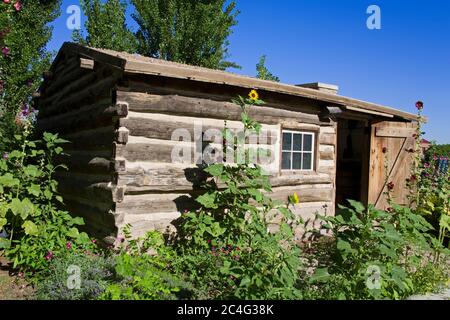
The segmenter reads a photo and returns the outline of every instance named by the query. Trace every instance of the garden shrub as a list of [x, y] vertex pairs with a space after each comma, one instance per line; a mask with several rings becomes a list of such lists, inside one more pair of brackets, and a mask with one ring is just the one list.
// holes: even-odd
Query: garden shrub
[[325, 222], [324, 228], [330, 230], [333, 238], [333, 246], [320, 249], [330, 251], [330, 260], [319, 261], [316, 265], [314, 274], [310, 277], [304, 273], [301, 284], [306, 288], [305, 297], [311, 299], [401, 299], [422, 291], [437, 289], [439, 285], [445, 281], [448, 275], [444, 268], [447, 258], [445, 254], [440, 261], [433, 261], [434, 253], [445, 251], [429, 233], [432, 227], [423, 217], [407, 208], [393, 204], [390, 213], [376, 209], [371, 205], [366, 209], [361, 203], [349, 200], [351, 207], [340, 207], [341, 211], [335, 217], [328, 217], [318, 216]]
[[[294, 242], [293, 222], [296, 222], [293, 214], [286, 206], [273, 200], [266, 195], [272, 190], [268, 178], [259, 165], [248, 163], [248, 151], [242, 158], [244, 163], [229, 165], [220, 163], [207, 166], [204, 170], [211, 178], [204, 184], [205, 192], [195, 200], [202, 206], [198, 211], [184, 213], [180, 228], [180, 241], [177, 245], [179, 255], [178, 268], [184, 272], [195, 288], [194, 297], [202, 299], [294, 299], [300, 297], [300, 292], [295, 286], [300, 266], [300, 251]], [[234, 102], [242, 107], [242, 121], [244, 125], [244, 134], [238, 138], [237, 144], [243, 145], [248, 134], [260, 132], [261, 125], [250, 118], [248, 112], [250, 106], [263, 104], [255, 91], [251, 91], [250, 98], [240, 98]], [[279, 229], [269, 232], [270, 218], [274, 213], [278, 213]], [[226, 141], [235, 141], [230, 132], [225, 128], [224, 134]], [[231, 148], [235, 149], [234, 143]]]
[[119, 248], [119, 252], [115, 258], [115, 264], [114, 275], [105, 291], [100, 299], [125, 300], [167, 300], [174, 299], [188, 292], [189, 285], [176, 276], [173, 267], [173, 263], [176, 258], [176, 254], [170, 246], [166, 245], [165, 240], [162, 234], [156, 231], [148, 232], [143, 238], [132, 239], [130, 233], [130, 226], [126, 226], [124, 229], [125, 238], [119, 239], [123, 241]]
[[39, 272], [45, 270], [51, 257], [64, 250], [66, 243], [70, 241], [77, 245], [85, 245], [87, 249], [94, 246], [86, 233], [80, 233], [77, 227], [84, 224], [83, 218], [78, 217], [74, 218], [67, 212], [60, 209], [63, 205], [63, 198], [57, 194], [57, 183], [53, 177], [56, 170], [64, 165], [54, 165], [54, 158], [63, 152], [61, 145], [67, 142], [54, 134], [44, 133], [42, 139], [33, 139], [32, 130], [35, 114], [32, 109], [27, 107], [21, 110], [16, 119], [21, 130], [14, 137], [19, 148], [3, 154], [0, 160], [0, 226], [8, 235], [7, 239], [0, 239], [0, 249], [4, 249], [4, 254], [12, 263], [14, 268], [28, 273]]
[[35, 285], [36, 293], [35, 298], [42, 300], [93, 300], [97, 299], [104, 293], [112, 278], [114, 273], [115, 262], [113, 257], [104, 253], [97, 254], [78, 248], [70, 243], [66, 244], [66, 250], [53, 257], [50, 262], [48, 268], [44, 273], [41, 280]]

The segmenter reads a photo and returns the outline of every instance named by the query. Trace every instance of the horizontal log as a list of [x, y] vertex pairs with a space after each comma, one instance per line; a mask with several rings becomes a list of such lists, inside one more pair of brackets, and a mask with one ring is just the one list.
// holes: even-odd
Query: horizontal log
[[58, 189], [63, 196], [77, 196], [84, 199], [88, 199], [93, 204], [97, 204], [102, 209], [109, 207], [115, 202], [122, 201], [124, 192], [122, 187], [118, 187], [105, 179], [93, 178], [84, 175], [67, 172], [57, 172], [55, 177], [59, 184]]
[[115, 127], [111, 125], [107, 126], [84, 130], [73, 133], [67, 133], [60, 136], [69, 141], [69, 143], [64, 146], [65, 149], [80, 150], [113, 150], [113, 143], [118, 140], [117, 133]]
[[141, 195], [126, 195], [123, 202], [116, 204], [116, 212], [120, 214], [128, 215], [132, 214], [135, 215], [139, 214], [144, 215], [155, 213], [176, 212], [183, 212], [199, 208], [199, 204], [195, 200], [195, 196], [188, 194], [143, 194]]
[[[199, 208], [199, 204], [194, 200], [199, 194], [185, 193], [162, 193], [157, 194], [126, 195], [123, 202], [116, 205], [116, 212], [127, 215], [132, 214], [139, 214], [148, 215], [154, 213], [177, 212], [183, 212]], [[301, 203], [314, 202], [321, 202], [332, 201], [334, 190], [331, 184], [324, 185], [305, 185], [274, 188], [272, 192], [266, 195], [275, 200], [279, 200], [288, 203], [288, 196], [290, 196], [296, 191], [299, 196]]]
[[47, 104], [42, 101], [39, 102], [39, 118], [45, 118], [52, 114], [58, 114], [66, 112], [70, 110], [76, 109], [83, 105], [96, 103], [94, 101], [101, 97], [107, 98], [111, 97], [111, 89], [117, 81], [117, 76], [110, 76], [92, 83], [85, 84], [82, 89], [68, 94], [63, 97], [63, 99], [57, 102], [51, 102], [51, 104]]
[[90, 72], [84, 69], [79, 68], [79, 66], [75, 63], [66, 68], [65, 70], [57, 74], [57, 75], [48, 85], [43, 93], [43, 97], [50, 100], [44, 100], [44, 103], [50, 101], [53, 96], [54, 99], [59, 92], [66, 86], [70, 84], [75, 80], [81, 79], [89, 74]]
[[[108, 126], [113, 126], [113, 118], [123, 116], [124, 108], [123, 104], [111, 106], [112, 101], [108, 98], [104, 98], [91, 104], [69, 112], [38, 120], [38, 126], [40, 130], [45, 131], [57, 130], [58, 133], [62, 134], [75, 132], [92, 128]], [[92, 139], [96, 139], [93, 135]]]
[[[156, 113], [160, 113], [182, 115], [197, 117], [218, 119], [231, 120], [241, 120], [241, 109], [238, 105], [228, 102], [215, 101], [207, 99], [194, 98], [174, 95], [168, 95], [164, 96], [133, 92], [118, 91], [117, 96], [119, 100], [128, 102], [130, 107], [130, 111]], [[294, 119], [300, 122], [314, 124], [320, 124], [319, 115], [262, 106], [250, 108], [250, 116], [255, 120], [267, 124], [278, 124], [281, 119]]]
[[334, 146], [326, 145], [320, 145], [319, 148], [319, 158], [322, 160], [334, 160], [335, 154], [335, 150]]
[[41, 103], [49, 108], [53, 105], [57, 104], [69, 94], [74, 92], [78, 92], [84, 87], [88, 84], [95, 82], [99, 78], [100, 74], [93, 72], [85, 72], [85, 70], [79, 68], [72, 71], [74, 72], [68, 74], [67, 77], [63, 77], [58, 81], [54, 81], [51, 87], [55, 88], [50, 90], [50, 87], [45, 93], [45, 95], [42, 99]]
[[123, 161], [111, 158], [112, 150], [108, 151], [79, 151], [67, 150], [64, 154], [60, 156], [56, 159], [56, 163], [61, 164], [65, 164], [69, 169], [69, 171], [84, 173], [95, 174], [106, 174], [113, 173], [119, 170], [119, 168], [123, 167], [124, 165]]
[[90, 205], [86, 200], [75, 197], [77, 196], [73, 196], [65, 195], [65, 206], [70, 213], [74, 216], [78, 216], [83, 217], [88, 228], [92, 230], [97, 230], [110, 231], [112, 234], [116, 228], [116, 219], [114, 214], [112, 210], [99, 209]]
[[295, 191], [299, 198], [299, 203], [320, 202], [329, 202], [333, 201], [334, 193], [334, 189], [332, 184], [318, 184], [316, 185], [301, 185], [297, 186], [281, 187], [273, 188], [273, 192], [268, 194], [272, 199], [279, 200], [288, 203], [288, 196], [292, 196]]
[[[210, 133], [211, 138], [217, 139], [215, 132], [221, 133], [225, 127], [225, 120], [216, 120], [201, 118], [187, 117], [183, 117], [161, 114], [151, 114], [131, 112], [127, 118], [120, 119], [120, 126], [126, 127], [129, 131], [130, 135], [150, 138], [154, 139], [171, 140], [173, 135], [177, 132], [182, 132], [192, 139], [197, 135], [196, 131], [202, 133]], [[272, 145], [277, 142], [279, 130], [277, 126], [268, 126], [264, 125], [259, 135], [254, 134], [254, 138], [259, 144]], [[241, 122], [233, 121], [227, 121], [226, 127], [233, 132], [243, 132], [243, 126]], [[247, 137], [247, 144], [250, 140]]]
[[[139, 162], [143, 161], [152, 162], [175, 163], [180, 163], [188, 165], [195, 164], [202, 164], [202, 160], [216, 162], [221, 162], [223, 157], [222, 153], [226, 150], [221, 144], [205, 143], [199, 143], [180, 141], [152, 139], [140, 137], [129, 136], [129, 140], [127, 144], [123, 145], [115, 144], [115, 156], [133, 162]], [[247, 144], [244, 149], [251, 150], [255, 156], [258, 149], [269, 151], [268, 158], [271, 154], [273, 159], [273, 147], [266, 145], [255, 145]], [[206, 160], [206, 157], [208, 157], [212, 160]], [[258, 160], [265, 160], [259, 157]], [[214, 149], [216, 153], [213, 154]], [[274, 164], [272, 160], [272, 165]]]
[[330, 134], [326, 133], [324, 134], [320, 134], [319, 137], [319, 142], [320, 144], [329, 145], [336, 145], [336, 135], [334, 134]]
[[80, 68], [90, 70], [94, 70], [94, 66], [95, 64], [94, 60], [90, 59], [80, 58], [79, 62]]
[[[119, 173], [118, 180], [118, 185], [125, 187], [125, 192], [128, 194], [158, 191], [166, 192], [169, 191], [190, 191], [199, 189], [207, 177], [203, 170], [197, 167], [183, 167], [174, 165], [162, 164], [143, 163], [142, 166], [128, 164], [125, 172]], [[269, 178], [272, 186], [283, 186], [309, 184], [315, 184], [330, 183], [334, 180], [328, 175], [308, 174], [301, 175], [292, 175], [272, 176]]]

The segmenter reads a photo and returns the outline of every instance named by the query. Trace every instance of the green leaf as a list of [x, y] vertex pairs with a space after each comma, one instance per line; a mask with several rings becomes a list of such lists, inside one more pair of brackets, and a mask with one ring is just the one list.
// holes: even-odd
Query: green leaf
[[442, 214], [444, 215], [441, 215], [439, 223], [440, 227], [443, 228], [448, 229], [446, 230], [450, 231], [450, 216], [448, 215]]
[[361, 203], [360, 202], [349, 199], [350, 200], [347, 200], [350, 204], [355, 210], [357, 212], [363, 214], [365, 211], [365, 206]]
[[9, 207], [14, 215], [20, 215], [23, 220], [25, 220], [28, 216], [33, 214], [35, 209], [35, 208], [32, 202], [27, 198], [21, 201], [19, 199], [15, 198], [14, 198], [9, 205]]
[[309, 281], [310, 283], [317, 282], [326, 282], [329, 280], [330, 276], [329, 271], [328, 273], [328, 268], [319, 268], [317, 269], [316, 269], [314, 274], [310, 277]]
[[24, 168], [24, 174], [30, 177], [39, 177], [41, 174], [41, 172], [37, 166], [32, 165], [28, 165], [28, 166]]
[[74, 227], [72, 228], [67, 232], [67, 236], [73, 238], [78, 238], [79, 236], [79, 232], [77, 228]]
[[212, 175], [213, 176], [217, 177], [221, 175], [223, 171], [224, 167], [224, 165], [222, 164], [215, 164], [207, 167], [204, 171]]
[[215, 193], [209, 194], [211, 193], [207, 193], [205, 194], [200, 196], [196, 198], [196, 201], [206, 208], [211, 209], [217, 209], [218, 207], [216, 203], [215, 202], [216, 195]]
[[248, 189], [248, 193], [258, 202], [262, 200], [263, 199], [263, 195], [260, 190], [254, 189]]
[[7, 219], [5, 218], [0, 218], [0, 231], [7, 223]]
[[41, 194], [41, 190], [39, 185], [35, 184], [31, 184], [27, 189], [28, 192], [33, 195], [37, 197]]
[[347, 242], [347, 241], [340, 239], [337, 242], [337, 249], [342, 252], [341, 253], [344, 258], [348, 255], [356, 252], [356, 250], [351, 247], [350, 243]]
[[398, 257], [395, 251], [391, 249], [384, 245], [380, 245], [379, 249], [381, 253], [393, 259], [398, 259]]
[[0, 186], [9, 187], [13, 187], [19, 184], [19, 180], [15, 178], [14, 177], [11, 173], [7, 173], [4, 175], [0, 176]]
[[72, 225], [80, 225], [80, 226], [85, 224], [84, 219], [81, 217], [76, 217], [72, 219], [71, 224]]
[[34, 236], [38, 234], [39, 233], [38, 228], [33, 222], [28, 220], [29, 221], [25, 221], [22, 226], [24, 229], [26, 234], [28, 235], [32, 235]]
[[10, 240], [8, 239], [0, 238], [0, 249], [6, 249], [10, 248], [11, 244]]

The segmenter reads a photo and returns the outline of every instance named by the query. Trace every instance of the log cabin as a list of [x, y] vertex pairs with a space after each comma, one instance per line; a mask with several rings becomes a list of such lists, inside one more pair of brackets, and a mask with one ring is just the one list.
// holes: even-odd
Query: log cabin
[[[262, 80], [222, 71], [192, 66], [108, 50], [91, 48], [72, 43], [64, 43], [44, 79], [36, 104], [39, 111], [38, 130], [57, 133], [71, 142], [65, 147], [66, 156], [62, 160], [70, 170], [56, 172], [60, 190], [70, 213], [85, 218], [87, 230], [100, 239], [110, 243], [125, 224], [131, 224], [133, 235], [140, 235], [149, 230], [173, 230], [173, 225], [183, 211], [195, 208], [193, 198], [200, 192], [199, 185], [204, 178], [198, 162], [205, 148], [204, 141], [199, 144], [195, 137], [203, 139], [209, 129], [240, 128], [241, 108], [230, 101], [238, 95], [245, 96], [254, 88], [266, 104], [250, 109], [251, 117], [261, 123], [263, 132], [268, 132], [268, 138], [262, 143], [272, 151], [272, 159], [266, 167], [273, 187], [272, 198], [284, 201], [295, 192], [299, 195], [299, 204], [295, 205], [295, 212], [309, 223], [314, 223], [315, 213], [334, 215], [337, 204], [345, 204], [346, 199], [352, 199], [384, 208], [386, 204], [385, 194], [387, 181], [394, 183], [393, 196], [398, 203], [406, 203], [405, 181], [413, 158], [409, 150], [415, 146], [414, 134], [417, 122], [417, 116], [400, 110], [339, 95], [337, 86], [320, 83], [292, 85]], [[181, 145], [184, 156], [173, 160]], [[180, 141], [181, 135], [194, 139]]]

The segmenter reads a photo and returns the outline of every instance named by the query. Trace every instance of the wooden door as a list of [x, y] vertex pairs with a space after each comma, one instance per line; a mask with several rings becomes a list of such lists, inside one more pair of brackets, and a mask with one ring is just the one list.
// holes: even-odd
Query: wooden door
[[391, 194], [395, 203], [406, 205], [408, 204], [408, 190], [406, 186], [406, 180], [411, 174], [411, 166], [414, 160], [414, 153], [410, 152], [415, 148], [415, 140], [413, 136], [416, 129], [416, 124], [412, 123], [392, 122], [381, 122], [372, 125], [371, 136], [369, 174], [368, 202], [375, 205], [377, 208], [384, 209], [388, 208], [386, 193], [388, 184], [392, 182], [394, 187]]

